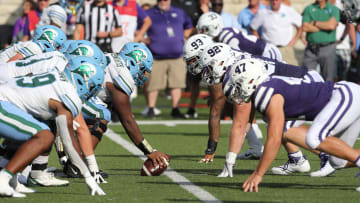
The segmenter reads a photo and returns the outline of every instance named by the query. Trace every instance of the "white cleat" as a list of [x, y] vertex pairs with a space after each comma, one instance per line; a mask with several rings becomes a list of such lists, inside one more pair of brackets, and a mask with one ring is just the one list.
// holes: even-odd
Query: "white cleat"
[[0, 196], [5, 197], [9, 197], [22, 198], [26, 197], [26, 195], [15, 191], [9, 184], [10, 183], [1, 183], [0, 186]]
[[29, 188], [22, 184], [18, 181], [20, 174], [19, 172], [17, 175], [13, 176], [14, 177], [10, 180], [9, 184], [16, 192], [21, 193], [35, 193], [36, 191], [36, 190]]
[[360, 192], [360, 187], [358, 187], [357, 186], [356, 191]]
[[328, 160], [324, 163], [323, 162], [321, 167], [318, 171], [312, 172], [310, 173], [310, 177], [324, 177], [329, 176], [335, 172], [337, 170], [333, 168]]
[[55, 178], [54, 173], [47, 172], [45, 169], [45, 171], [35, 170], [37, 171], [32, 171], [29, 176], [27, 183], [28, 183], [28, 186], [35, 185], [33, 186], [38, 185], [46, 187], [55, 186], [65, 186], [69, 185], [69, 181]]
[[295, 172], [303, 173], [311, 171], [310, 170], [310, 165], [308, 160], [303, 156], [296, 162], [292, 160], [288, 160], [285, 164], [277, 167], [273, 167], [272, 169], [272, 173], [278, 175], [288, 175]]

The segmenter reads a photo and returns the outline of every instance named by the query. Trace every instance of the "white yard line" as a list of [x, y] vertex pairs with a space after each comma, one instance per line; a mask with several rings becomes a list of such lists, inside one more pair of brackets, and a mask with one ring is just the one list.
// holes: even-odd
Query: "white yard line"
[[[188, 191], [188, 192], [192, 194], [200, 200], [204, 202], [213, 203], [221, 203], [222, 201], [218, 199], [205, 190], [194, 184], [186, 178], [170, 168], [167, 169], [169, 170], [165, 171], [164, 175], [168, 176], [172, 181], [178, 184], [184, 189]], [[110, 129], [108, 129], [105, 135], [106, 136], [110, 139], [116, 143], [120, 145], [131, 153], [137, 156], [141, 159], [144, 160], [146, 159], [141, 151], [133, 144], [124, 139]], [[165, 123], [164, 122], [163, 120], [161, 124]]]

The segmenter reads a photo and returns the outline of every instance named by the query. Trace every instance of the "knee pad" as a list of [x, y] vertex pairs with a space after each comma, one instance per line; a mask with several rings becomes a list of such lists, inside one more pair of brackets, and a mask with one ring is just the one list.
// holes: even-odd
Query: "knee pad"
[[347, 163], [347, 160], [341, 159], [334, 156], [330, 156], [329, 159], [331, 166], [336, 169], [340, 169], [345, 167]]
[[[90, 127], [89, 129], [92, 135], [98, 138], [99, 141], [101, 141], [103, 134], [107, 129], [107, 125], [100, 121], [104, 121], [105, 120], [97, 119], [93, 119], [91, 120], [86, 120], [87, 125], [92, 125], [91, 129]], [[100, 130], [101, 128], [102, 132]]]

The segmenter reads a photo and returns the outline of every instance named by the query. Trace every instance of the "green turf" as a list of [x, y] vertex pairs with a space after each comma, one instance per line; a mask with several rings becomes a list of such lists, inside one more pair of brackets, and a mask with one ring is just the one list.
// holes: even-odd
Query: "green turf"
[[[221, 171], [224, 161], [228, 143], [227, 135], [229, 134], [230, 125], [222, 125], [222, 136], [218, 146], [217, 154], [214, 164], [203, 164], [197, 163], [203, 155], [208, 140], [207, 125], [178, 125], [171, 127], [160, 125], [145, 125], [140, 127], [142, 132], [153, 146], [159, 150], [172, 155], [171, 168], [224, 202], [328, 202], [358, 202], [359, 193], [354, 190], [360, 185], [358, 179], [353, 178], [359, 169], [349, 169], [338, 171], [330, 177], [322, 178], [311, 178], [307, 174], [297, 174], [285, 177], [266, 174], [261, 184], [259, 193], [244, 193], [241, 189], [241, 184], [251, 173], [257, 165], [257, 161], [242, 161], [238, 160], [234, 172], [235, 178], [217, 178], [216, 175]], [[134, 156], [114, 142], [105, 137], [96, 151], [97, 160], [101, 169], [109, 173], [110, 177], [107, 184], [100, 185], [108, 195], [101, 197], [92, 197], [87, 195], [86, 186], [82, 179], [71, 179], [70, 186], [62, 188], [38, 188], [38, 193], [28, 195], [26, 199], [17, 199], [1, 198], [0, 202], [94, 202], [177, 202], [200, 202], [197, 198], [174, 183], [167, 176], [153, 177], [143, 177], [139, 175], [142, 162], [138, 157]], [[312, 170], [317, 170], [319, 166], [319, 161], [317, 157], [309, 153], [305, 152], [312, 165]], [[273, 166], [283, 164], [287, 159], [286, 154], [282, 148]], [[110, 126], [115, 132], [120, 133], [122, 137], [128, 139], [121, 126]], [[59, 167], [54, 152], [49, 165]]]

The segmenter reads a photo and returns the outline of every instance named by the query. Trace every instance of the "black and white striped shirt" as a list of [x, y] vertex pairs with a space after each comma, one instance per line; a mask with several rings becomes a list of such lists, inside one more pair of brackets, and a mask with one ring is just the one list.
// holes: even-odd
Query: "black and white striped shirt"
[[111, 38], [97, 38], [96, 36], [97, 32], [111, 32], [115, 28], [121, 27], [120, 16], [117, 10], [111, 5], [105, 3], [103, 6], [96, 6], [95, 0], [93, 3], [85, 5], [79, 9], [76, 20], [76, 24], [80, 24], [84, 25], [85, 30], [84, 35], [84, 39], [95, 43], [99, 45], [102, 44], [111, 44]]

